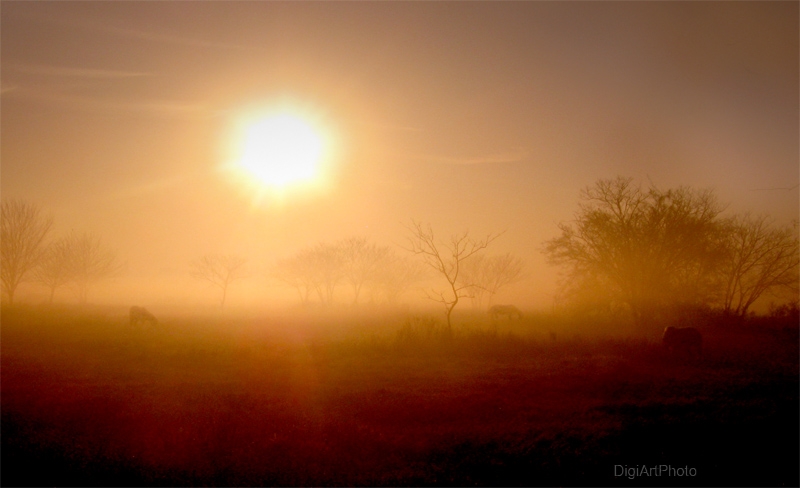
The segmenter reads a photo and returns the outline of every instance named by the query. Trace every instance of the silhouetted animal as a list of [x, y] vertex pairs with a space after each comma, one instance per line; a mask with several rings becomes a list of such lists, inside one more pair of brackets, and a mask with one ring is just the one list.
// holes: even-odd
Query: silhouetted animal
[[148, 322], [152, 325], [156, 325], [158, 321], [154, 315], [144, 308], [136, 306], [132, 306], [130, 309], [130, 324], [135, 325], [138, 323], [144, 323]]
[[690, 357], [700, 357], [702, 350], [702, 334], [695, 328], [690, 327], [684, 328], [670, 327], [665, 328], [662, 340], [665, 347], [672, 354]]
[[502, 316], [506, 316], [510, 319], [515, 318], [519, 319], [522, 318], [521, 312], [518, 308], [513, 305], [495, 305], [490, 308], [488, 312], [492, 319], [497, 319]]

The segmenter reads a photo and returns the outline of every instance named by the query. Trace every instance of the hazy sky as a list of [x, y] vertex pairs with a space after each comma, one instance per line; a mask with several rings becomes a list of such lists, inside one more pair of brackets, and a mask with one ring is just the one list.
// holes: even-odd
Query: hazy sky
[[[242, 253], [262, 267], [313, 243], [360, 235], [386, 245], [403, 242], [403, 224], [412, 218], [431, 223], [442, 236], [467, 229], [477, 234], [507, 230], [494, 246], [496, 252], [511, 251], [526, 259], [531, 277], [508, 298], [544, 306], [552, 299], [555, 272], [539, 253], [542, 242], [557, 235], [557, 223], [573, 217], [580, 189], [603, 177], [628, 176], [666, 188], [681, 185], [712, 189], [735, 212], [771, 213], [780, 223], [799, 217], [798, 2], [468, 2], [393, 3], [163, 2], [4, 2], [0, 3], [2, 83], [2, 197], [34, 201], [54, 214], [57, 232], [94, 231], [128, 264], [127, 282], [176, 283], [185, 278], [189, 260], [207, 253]], [[282, 202], [256, 199], [253, 191], [220, 171], [242, 116], [275, 103], [289, 104], [325, 128], [337, 144], [326, 190], [309, 195], [286, 195]]]

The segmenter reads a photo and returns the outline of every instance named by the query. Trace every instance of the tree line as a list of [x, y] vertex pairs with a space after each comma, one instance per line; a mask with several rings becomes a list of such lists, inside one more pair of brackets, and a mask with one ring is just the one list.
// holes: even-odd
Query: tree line
[[[447, 298], [442, 291], [423, 290], [425, 296], [444, 303], [447, 317], [461, 298], [471, 298], [473, 307], [480, 308], [497, 294], [500, 289], [523, 278], [524, 264], [522, 260], [510, 253], [495, 255], [478, 255], [486, 246], [481, 246], [468, 256], [450, 249], [447, 245], [433, 241], [431, 232], [430, 239], [426, 244], [432, 249], [442, 249], [446, 262], [438, 263], [429, 259], [416, 261], [400, 254], [394, 249], [371, 242], [365, 237], [352, 237], [333, 242], [321, 242], [304, 248], [289, 256], [279, 260], [264, 273], [267, 278], [275, 280], [295, 290], [301, 305], [328, 307], [336, 303], [348, 303], [355, 306], [364, 301], [377, 304], [397, 305], [400, 296], [422, 282], [436, 276], [445, 278], [453, 295]], [[216, 287], [220, 294], [220, 307], [224, 307], [230, 286], [235, 282], [252, 274], [244, 257], [234, 254], [207, 254], [190, 263], [192, 277]], [[466, 232], [461, 238], [463, 243], [471, 240]], [[402, 248], [417, 254], [412, 248]]]
[[349, 290], [351, 304], [358, 304], [367, 294], [370, 301], [394, 304], [398, 297], [415, 284], [426, 278], [426, 273], [421, 266], [396, 253], [395, 249], [373, 243], [364, 237], [352, 237], [333, 243], [321, 242], [315, 245], [302, 249], [290, 257], [279, 260], [269, 272], [269, 276], [295, 289], [302, 304], [307, 305], [313, 302], [328, 306], [333, 303], [336, 290], [343, 287]]
[[[438, 296], [447, 309], [447, 317], [460, 298], [469, 297], [475, 306], [482, 306], [484, 299], [490, 300], [501, 288], [521, 278], [523, 262], [509, 253], [495, 256], [471, 256], [487, 246], [478, 246], [468, 257], [457, 252], [450, 257], [452, 263], [438, 265], [430, 260], [416, 261], [387, 246], [378, 245], [363, 237], [351, 237], [333, 243], [321, 242], [280, 260], [266, 271], [266, 276], [295, 289], [302, 304], [331, 306], [344, 288], [351, 304], [357, 305], [367, 297], [373, 303], [396, 304], [400, 296], [431, 276], [431, 272], [445, 278], [454, 294], [452, 298], [445, 298], [441, 292]], [[24, 280], [37, 283], [49, 290], [49, 302], [53, 301], [57, 289], [70, 285], [75, 286], [80, 304], [87, 301], [90, 286], [102, 279], [119, 274], [121, 268], [114, 252], [107, 249], [95, 234], [74, 232], [49, 240], [53, 224], [53, 216], [45, 215], [38, 206], [19, 200], [3, 200], [2, 205], [2, 287], [5, 302], [13, 304], [17, 288]], [[208, 282], [220, 291], [220, 308], [225, 306], [232, 283], [251, 275], [246, 258], [233, 254], [208, 254], [189, 262], [189, 275], [198, 280]], [[436, 250], [432, 232], [425, 245]], [[466, 243], [469, 239], [466, 233], [461, 240]], [[426, 296], [431, 297], [433, 292], [426, 292]]]
[[79, 303], [86, 303], [91, 285], [104, 278], [118, 273], [121, 269], [114, 252], [104, 246], [100, 237], [90, 233], [79, 233], [74, 231], [50, 241], [47, 240], [53, 225], [53, 217], [44, 214], [38, 206], [19, 200], [3, 200], [2, 207], [0, 246], [1, 251], [0, 278], [4, 297], [9, 304], [13, 304], [16, 291], [21, 282], [31, 280], [49, 289], [49, 301], [52, 302], [57, 288], [73, 284], [76, 289]]
[[[565, 269], [560, 295], [571, 306], [607, 310], [620, 306], [629, 311], [635, 323], [645, 324], [661, 312], [676, 308], [715, 308], [730, 316], [745, 317], [758, 299], [772, 293], [796, 305], [800, 294], [798, 268], [800, 257], [797, 220], [792, 226], [777, 226], [767, 217], [747, 214], [728, 216], [712, 191], [681, 187], [667, 190], [635, 184], [633, 178], [602, 179], [581, 191], [575, 219], [559, 224], [560, 235], [543, 243], [542, 250], [551, 263]], [[499, 290], [525, 277], [524, 262], [512, 254], [486, 254], [500, 233], [476, 239], [466, 232], [438, 240], [431, 226], [413, 220], [406, 228], [406, 255], [358, 236], [331, 243], [325, 241], [302, 249], [269, 268], [266, 275], [294, 289], [302, 305], [331, 305], [344, 289], [350, 303], [370, 302], [391, 304], [410, 289], [433, 277], [442, 285], [422, 290], [425, 297], [442, 304], [449, 328], [452, 311], [465, 298], [478, 308], [490, 304]], [[23, 280], [34, 280], [49, 289], [51, 302], [57, 288], [74, 283], [81, 302], [85, 302], [91, 283], [121, 271], [113, 252], [105, 249], [97, 235], [72, 233], [47, 242], [53, 220], [34, 205], [12, 199], [2, 203], [2, 287], [7, 303], [13, 303], [15, 291]], [[233, 255], [207, 255], [190, 262], [190, 275], [220, 288], [220, 306], [225, 306], [230, 283], [249, 275], [244, 257]]]

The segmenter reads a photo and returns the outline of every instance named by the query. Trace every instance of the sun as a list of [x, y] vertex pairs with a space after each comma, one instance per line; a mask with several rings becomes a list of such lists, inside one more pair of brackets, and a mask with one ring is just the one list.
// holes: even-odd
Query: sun
[[254, 120], [245, 127], [238, 166], [259, 183], [266, 187], [280, 189], [297, 183], [306, 182], [317, 177], [324, 150], [324, 140], [319, 131], [310, 123], [299, 116], [289, 113], [278, 113], [265, 116]]
[[253, 206], [281, 207], [292, 202], [309, 201], [328, 194], [337, 186], [337, 168], [342, 157], [341, 135], [331, 115], [321, 107], [312, 104], [286, 100], [267, 103], [252, 103], [248, 106], [230, 110], [231, 118], [227, 120], [224, 138], [220, 139], [220, 164], [218, 168], [245, 197], [252, 198]]

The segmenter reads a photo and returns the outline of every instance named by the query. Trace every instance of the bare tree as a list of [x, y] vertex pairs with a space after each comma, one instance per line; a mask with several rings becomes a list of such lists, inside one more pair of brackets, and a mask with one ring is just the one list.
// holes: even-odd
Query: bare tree
[[345, 274], [343, 265], [344, 259], [341, 247], [332, 244], [324, 243], [320, 243], [310, 249], [307, 249], [302, 253], [309, 265], [314, 271], [314, 278], [313, 285], [321, 303], [328, 305], [332, 304], [335, 290], [344, 277]]
[[56, 289], [73, 281], [75, 274], [75, 264], [73, 258], [73, 249], [71, 245], [71, 240], [67, 237], [63, 237], [48, 245], [44, 252], [41, 260], [39, 264], [34, 270], [34, 280], [46, 286], [50, 290], [49, 302], [52, 303]]
[[293, 256], [280, 260], [270, 271], [270, 276], [296, 289], [303, 305], [310, 303], [312, 294], [316, 295], [322, 304], [328, 304], [332, 302], [335, 290], [343, 279], [353, 287], [353, 304], [357, 303], [366, 288], [385, 297], [388, 302], [392, 303], [413, 284], [424, 278], [424, 267], [418, 263], [399, 258], [390, 248], [377, 246], [368, 242], [365, 238], [350, 238], [333, 245], [323, 243], [302, 250]]
[[643, 326], [659, 307], [681, 301], [708, 302], [712, 299], [716, 271], [724, 258], [724, 225], [718, 217], [722, 209], [711, 192], [681, 188], [663, 191], [653, 187], [646, 191], [633, 184], [632, 179], [620, 177], [614, 180], [601, 180], [582, 192], [579, 210], [573, 223], [560, 223], [561, 235], [545, 243], [544, 251], [552, 263], [568, 267], [568, 286], [583, 290], [582, 282], [602, 284], [602, 292], [609, 300], [628, 304], [637, 323]]
[[320, 243], [312, 247], [303, 249], [293, 256], [279, 261], [270, 274], [277, 279], [293, 287], [297, 290], [304, 305], [310, 303], [312, 290], [322, 304], [327, 305], [332, 303], [335, 290], [345, 276], [343, 252], [340, 246], [324, 243]]
[[202, 281], [207, 281], [221, 290], [222, 294], [220, 304], [220, 308], [224, 307], [227, 295], [228, 288], [231, 283], [246, 276], [246, 272], [245, 265], [247, 260], [237, 255], [205, 255], [196, 260], [191, 263], [191, 275], [196, 279]]
[[386, 247], [380, 247], [373, 243], [369, 243], [365, 237], [354, 237], [344, 240], [339, 243], [342, 255], [343, 277], [352, 287], [354, 296], [353, 305], [357, 304], [363, 287], [367, 284], [374, 283], [378, 277], [382, 266], [386, 266], [391, 250]]
[[291, 257], [280, 260], [270, 271], [270, 275], [276, 279], [296, 289], [300, 297], [301, 305], [308, 305], [310, 300], [311, 292], [315, 289], [316, 273], [313, 264], [303, 252]]
[[730, 314], [740, 316], [746, 315], [751, 305], [767, 291], [786, 288], [796, 295], [799, 281], [798, 266], [800, 259], [800, 249], [796, 232], [791, 228], [775, 228], [765, 216], [755, 218], [745, 215], [732, 219], [727, 241], [728, 247], [728, 259], [723, 269], [723, 277], [725, 281], [724, 311]]
[[451, 314], [460, 299], [469, 296], [468, 290], [473, 287], [474, 283], [464, 283], [459, 280], [461, 270], [466, 260], [488, 247], [500, 234], [488, 235], [484, 238], [476, 240], [470, 237], [468, 231], [451, 237], [447, 243], [438, 242], [430, 225], [424, 227], [420, 222], [412, 221], [411, 225], [406, 227], [409, 233], [407, 250], [423, 258], [426, 265], [433, 269], [448, 282], [448, 290], [443, 292], [435, 291], [426, 292], [427, 297], [444, 305], [448, 329], [451, 329]]
[[78, 288], [80, 304], [86, 303], [90, 286], [100, 280], [112, 276], [120, 271], [121, 267], [117, 262], [115, 253], [104, 248], [100, 238], [90, 233], [86, 233], [79, 235], [74, 232], [67, 237], [68, 252], [71, 260], [71, 275]]
[[41, 259], [44, 241], [52, 226], [52, 217], [43, 216], [38, 206], [18, 200], [4, 200], [2, 206], [0, 245], [1, 253], [0, 280], [9, 304], [13, 304], [14, 295], [18, 286], [37, 265]]
[[475, 306], [482, 307], [484, 298], [488, 298], [490, 305], [495, 294], [502, 288], [519, 281], [523, 278], [524, 262], [519, 258], [509, 253], [491, 256], [477, 255], [465, 261], [459, 280], [463, 284], [471, 284], [471, 297]]
[[417, 283], [424, 280], [428, 277], [428, 268], [423, 264], [398, 255], [391, 251], [386, 257], [385, 261], [379, 269], [376, 277], [375, 284], [376, 291], [385, 298], [387, 303], [392, 304], [396, 304], [399, 297]]

